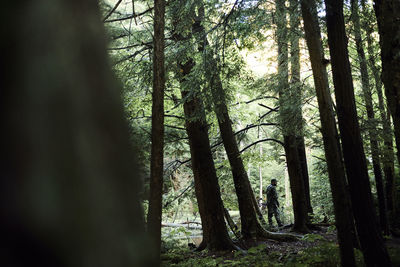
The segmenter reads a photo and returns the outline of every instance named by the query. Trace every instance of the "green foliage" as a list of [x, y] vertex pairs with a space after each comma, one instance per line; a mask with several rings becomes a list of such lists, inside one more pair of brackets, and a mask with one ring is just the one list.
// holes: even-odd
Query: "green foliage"
[[[338, 245], [330, 242], [323, 241], [316, 246], [304, 249], [296, 253], [290, 252], [284, 253], [268, 250], [265, 244], [250, 248], [247, 252], [237, 251], [230, 253], [215, 255], [211, 254], [207, 251], [199, 253], [190, 252], [186, 249], [176, 250], [172, 250], [162, 255], [163, 262], [162, 266], [245, 266], [274, 267], [333, 267], [340, 266], [340, 258]], [[359, 250], [355, 250], [356, 262], [356, 266], [364, 266], [362, 255]], [[396, 254], [400, 250], [396, 249], [388, 249], [395, 265], [400, 259]]]
[[[221, 142], [217, 119], [213, 111], [212, 98], [204, 72], [212, 67], [204, 58], [210, 54], [217, 63], [217, 67], [211, 69], [221, 77], [234, 131], [238, 131], [250, 125], [257, 125], [261, 123], [275, 123], [276, 125], [254, 127], [242, 132], [236, 136], [241, 149], [263, 138], [273, 138], [282, 141], [282, 130], [288, 127], [298, 132], [304, 126], [302, 133], [306, 138], [306, 146], [312, 151], [307, 155], [310, 178], [311, 199], [314, 210], [314, 221], [319, 222], [327, 218], [330, 222], [334, 219], [331, 195], [321, 135], [319, 131], [320, 124], [314, 88], [307, 53], [301, 54], [301, 81], [286, 88], [278, 88], [277, 63], [275, 32], [276, 15], [274, 5], [269, 1], [240, 1], [233, 9], [233, 2], [213, 0], [207, 1], [191, 0], [187, 1], [171, 1], [166, 8], [166, 23], [165, 64], [166, 70], [165, 117], [165, 175], [163, 220], [180, 221], [189, 218], [199, 219], [197, 204], [193, 187], [181, 194], [193, 181], [190, 163], [179, 164], [191, 158], [185, 128], [182, 104], [196, 94], [203, 100], [206, 110], [206, 118], [209, 125], [209, 137], [212, 145]], [[124, 99], [126, 116], [130, 126], [132, 138], [139, 141], [135, 149], [139, 151], [139, 161], [144, 173], [145, 185], [143, 199], [147, 199], [150, 155], [152, 64], [152, 14], [149, 12], [133, 20], [126, 20], [105, 24], [110, 39], [109, 50], [114, 70], [124, 89]], [[259, 194], [259, 170], [261, 170], [264, 188], [271, 178], [277, 178], [279, 183], [278, 192], [282, 207], [285, 197], [290, 204], [290, 196], [286, 196], [284, 191], [285, 159], [282, 146], [275, 142], [263, 142], [251, 147], [241, 154], [249, 175], [250, 182], [255, 194]], [[232, 181], [231, 169], [222, 145], [213, 147], [213, 154], [224, 204], [229, 210], [238, 210], [237, 199]], [[202, 22], [210, 44], [203, 52], [199, 52], [199, 44], [192, 32], [193, 18], [198, 13], [200, 4], [204, 4], [206, 18]], [[284, 89], [292, 89], [301, 88], [301, 98], [288, 98], [287, 104], [279, 108], [278, 92]], [[182, 83], [178, 62], [187, 62], [190, 58], [196, 63], [192, 71]], [[124, 17], [132, 13], [131, 2], [119, 7], [109, 19], [114, 19]], [[152, 1], [135, 1], [135, 12], [140, 14], [152, 6]], [[372, 6], [367, 5], [366, 14], [361, 17], [367, 24], [374, 20]], [[102, 4], [103, 13], [107, 13], [115, 2], [104, 0]], [[357, 102], [362, 102], [359, 86], [356, 79]], [[290, 206], [283, 209], [286, 218], [291, 216], [292, 210]], [[378, 55], [379, 45], [375, 39], [372, 53]], [[183, 88], [189, 92], [187, 99], [181, 99], [181, 92]], [[324, 48], [327, 49], [324, 24], [322, 23]], [[362, 105], [357, 105], [363, 118], [366, 111]], [[304, 121], [298, 118], [299, 105], [303, 113]], [[354, 59], [357, 51], [351, 46], [350, 53]], [[367, 123], [362, 123], [362, 130], [372, 126]], [[278, 116], [278, 108], [283, 116]], [[377, 56], [377, 65], [381, 64]], [[373, 101], [377, 101], [376, 92]], [[358, 72], [354, 71], [355, 76], [358, 77]], [[270, 111], [267, 107], [277, 110]], [[380, 126], [380, 120], [375, 122]], [[254, 67], [255, 62], [260, 66]]]
[[300, 251], [296, 257], [293, 256], [288, 258], [288, 266], [327, 266], [325, 267], [334, 266], [340, 266], [339, 261], [340, 258], [338, 253], [338, 249], [337, 245], [330, 243], [326, 243], [320, 246], [307, 249], [303, 251]]
[[312, 242], [323, 240], [324, 240], [326, 239], [322, 236], [318, 234], [308, 234], [304, 235], [301, 239], [305, 241]]
[[334, 225], [332, 225], [328, 227], [327, 232], [328, 233], [334, 233], [336, 230], [336, 226]]
[[316, 149], [312, 156], [310, 160], [310, 164], [312, 167], [310, 173], [311, 178], [310, 183], [311, 193], [311, 200], [314, 211], [314, 222], [321, 222], [326, 220], [331, 223], [334, 219], [334, 214], [329, 180], [328, 175], [327, 166], [323, 152], [323, 151]]
[[250, 247], [252, 248], [248, 249], [248, 253], [251, 255], [255, 255], [260, 253], [268, 251], [267, 250], [267, 246], [264, 244], [259, 244], [261, 245], [254, 247]]

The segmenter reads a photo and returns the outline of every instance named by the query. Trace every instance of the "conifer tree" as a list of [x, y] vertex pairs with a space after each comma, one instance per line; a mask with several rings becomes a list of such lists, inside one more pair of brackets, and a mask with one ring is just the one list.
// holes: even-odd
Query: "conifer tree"
[[302, 169], [300, 161], [296, 136], [296, 132], [299, 132], [299, 125], [303, 120], [298, 115], [298, 107], [292, 108], [292, 101], [299, 105], [297, 95], [293, 98], [291, 90], [289, 85], [288, 66], [289, 59], [288, 54], [287, 14], [284, 0], [276, 0], [276, 21], [277, 23], [276, 36], [278, 48], [278, 85], [280, 112], [280, 122], [284, 139], [284, 145], [290, 181], [294, 214], [294, 221], [293, 230], [299, 232], [309, 232], [306, 224], [308, 216], [304, 182]]
[[164, 58], [164, 28], [165, 0], [154, 0], [154, 32], [153, 45], [154, 49], [153, 58], [153, 77], [152, 122], [152, 132], [151, 139], [152, 143], [151, 150], [150, 183], [150, 190], [149, 207], [147, 219], [147, 229], [153, 240], [156, 249], [154, 258], [159, 260], [161, 241], [162, 202], [163, 184], [164, 136], [164, 93], [165, 81]]
[[362, 252], [367, 266], [392, 266], [378, 225], [376, 213], [373, 205], [371, 189], [367, 169], [366, 161], [357, 118], [353, 85], [347, 47], [347, 42], [344, 23], [343, 12], [343, 1], [329, 0], [325, 0], [328, 35], [328, 40], [331, 58], [339, 125], [342, 143], [344, 160], [347, 174], [355, 221]]
[[369, 80], [367, 62], [362, 41], [360, 20], [359, 13], [358, 0], [352, 0], [351, 3], [352, 17], [354, 28], [354, 34], [361, 76], [361, 85], [363, 93], [367, 114], [369, 124], [368, 127], [368, 132], [372, 158], [372, 162], [376, 184], [377, 194], [378, 194], [379, 210], [380, 225], [385, 234], [389, 235], [389, 227], [387, 219], [386, 202], [385, 198], [383, 180], [381, 168], [379, 147], [377, 137], [376, 128], [374, 124], [375, 118], [372, 97], [371, 86]]
[[355, 266], [355, 260], [353, 246], [353, 237], [355, 236], [353, 224], [353, 217], [350, 211], [350, 202], [347, 189], [345, 174], [340, 147], [338, 134], [333, 110], [326, 68], [326, 64], [323, 63], [325, 59], [321, 39], [320, 27], [318, 21], [316, 2], [315, 0], [301, 0], [301, 6], [304, 25], [304, 30], [312, 67], [314, 82], [319, 109], [321, 124], [321, 129], [328, 168], [328, 173], [332, 194], [340, 253], [342, 266]]

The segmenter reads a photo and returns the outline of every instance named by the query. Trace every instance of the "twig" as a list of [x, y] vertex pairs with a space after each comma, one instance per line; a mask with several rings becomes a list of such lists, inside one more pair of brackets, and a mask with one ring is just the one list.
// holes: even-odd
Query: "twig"
[[273, 141], [278, 143], [283, 146], [284, 146], [284, 143], [281, 141], [276, 139], [270, 138], [266, 138], [268, 139], [262, 139], [255, 142], [247, 146], [240, 151], [238, 152], [240, 153], [244, 152], [244, 151], [253, 146], [259, 143], [269, 141]]
[[103, 22], [107, 22], [106, 21], [114, 12], [118, 7], [122, 1], [123, 0], [119, 0], [111, 11], [104, 17]]

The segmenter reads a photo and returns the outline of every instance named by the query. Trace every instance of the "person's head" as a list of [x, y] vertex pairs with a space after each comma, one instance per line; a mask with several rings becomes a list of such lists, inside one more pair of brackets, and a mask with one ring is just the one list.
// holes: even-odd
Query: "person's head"
[[271, 184], [275, 186], [277, 185], [277, 180], [275, 179], [271, 179]]

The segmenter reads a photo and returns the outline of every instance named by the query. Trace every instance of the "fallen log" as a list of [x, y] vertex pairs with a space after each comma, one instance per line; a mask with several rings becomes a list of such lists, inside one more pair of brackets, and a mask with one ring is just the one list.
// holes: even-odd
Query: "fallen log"
[[202, 226], [200, 225], [190, 225], [193, 224], [200, 224], [196, 222], [190, 222], [192, 223], [185, 222], [187, 223], [163, 223], [162, 222], [161, 227], [182, 227], [187, 229], [198, 230], [202, 230]]

